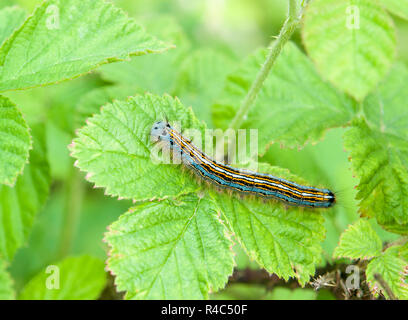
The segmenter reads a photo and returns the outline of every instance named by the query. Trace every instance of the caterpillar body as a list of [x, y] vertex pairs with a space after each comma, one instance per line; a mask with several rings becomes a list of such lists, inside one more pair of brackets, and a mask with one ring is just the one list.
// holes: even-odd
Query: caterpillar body
[[150, 134], [151, 140], [154, 142], [162, 141], [171, 150], [180, 152], [182, 161], [200, 176], [214, 183], [219, 186], [243, 193], [248, 193], [267, 198], [273, 198], [290, 205], [305, 207], [322, 208], [328, 208], [334, 205], [335, 201], [335, 195], [328, 189], [322, 189], [314, 187], [301, 185], [291, 181], [273, 176], [273, 175], [241, 170], [214, 160], [201, 151], [167, 122], [160, 121], [153, 124]]

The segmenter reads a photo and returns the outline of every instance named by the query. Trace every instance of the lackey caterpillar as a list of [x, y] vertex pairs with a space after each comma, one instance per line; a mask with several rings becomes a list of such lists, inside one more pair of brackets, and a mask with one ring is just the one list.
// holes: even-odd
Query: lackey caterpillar
[[161, 141], [167, 145], [164, 146], [171, 150], [180, 152], [183, 163], [194, 170], [197, 174], [219, 186], [243, 193], [248, 193], [263, 197], [276, 199], [290, 205], [297, 206], [319, 208], [328, 208], [334, 205], [335, 201], [335, 195], [330, 190], [301, 185], [291, 181], [276, 177], [272, 175], [240, 170], [213, 160], [201, 151], [166, 121], [160, 121], [153, 124], [150, 134], [151, 139], [154, 143]]

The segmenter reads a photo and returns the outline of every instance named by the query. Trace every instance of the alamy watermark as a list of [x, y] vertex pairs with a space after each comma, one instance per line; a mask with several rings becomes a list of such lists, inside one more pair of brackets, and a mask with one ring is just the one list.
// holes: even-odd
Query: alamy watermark
[[[224, 131], [220, 129], [206, 129], [203, 131], [196, 129], [184, 129], [181, 134], [187, 139], [198, 149], [210, 158], [222, 163], [226, 163], [232, 165], [243, 165], [248, 169], [256, 171], [258, 168], [258, 129], [237, 129], [239, 130], [228, 129]], [[180, 148], [169, 148], [169, 144], [166, 141], [162, 143], [157, 143], [151, 148], [150, 159], [155, 164], [180, 164], [183, 160]], [[181, 132], [180, 123], [172, 123], [172, 126], [176, 131]]]
[[360, 271], [358, 266], [354, 265], [348, 265], [345, 271], [349, 276], [347, 276], [345, 283], [346, 289], [351, 290], [356, 290], [360, 289]]
[[362, 295], [361, 284], [360, 272], [360, 268], [356, 265], [348, 265], [345, 270], [345, 275], [342, 275], [340, 270], [332, 271], [318, 277], [311, 282], [311, 286], [316, 290], [323, 288], [330, 287], [336, 287], [342, 289], [345, 297], [349, 297], [353, 294]]
[[47, 17], [45, 22], [46, 24], [47, 29], [52, 30], [61, 28], [60, 27], [60, 14], [59, 7], [56, 5], [49, 5], [46, 10], [46, 15]]
[[60, 289], [60, 271], [58, 266], [54, 265], [48, 265], [45, 271], [46, 274], [50, 274], [46, 279], [45, 284], [46, 288], [50, 290], [56, 290]]
[[346, 27], [351, 30], [354, 29], [360, 29], [360, 11], [358, 6], [356, 5], [351, 5], [346, 7]]

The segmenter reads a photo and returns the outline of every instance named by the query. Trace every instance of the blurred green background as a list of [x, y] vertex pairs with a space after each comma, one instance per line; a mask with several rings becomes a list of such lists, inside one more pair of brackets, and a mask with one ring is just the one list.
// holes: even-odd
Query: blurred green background
[[[283, 0], [139, 0], [118, 0], [113, 2], [133, 17], [150, 32], [163, 39], [176, 44], [177, 48], [161, 56], [157, 55], [138, 57], [134, 65], [134, 74], [123, 73], [123, 64], [119, 63], [108, 65], [93, 73], [68, 82], [55, 85], [6, 94], [20, 107], [29, 123], [42, 123], [46, 126], [48, 154], [53, 181], [50, 195], [46, 205], [39, 215], [27, 245], [19, 250], [10, 269], [18, 290], [43, 267], [68, 255], [86, 253], [106, 260], [106, 245], [101, 241], [107, 226], [127, 210], [131, 203], [103, 196], [103, 190], [94, 189], [73, 166], [67, 147], [73, 136], [76, 128], [81, 127], [90, 107], [98, 110], [106, 95], [113, 98], [148, 91], [161, 94], [167, 92], [179, 96], [184, 104], [192, 106], [198, 117], [211, 126], [210, 107], [217, 93], [219, 82], [240, 60], [260, 46], [266, 46], [279, 31], [286, 15], [287, 1]], [[336, 190], [340, 204], [334, 209], [325, 213], [327, 234], [323, 244], [324, 252], [320, 266], [323, 268], [332, 262], [332, 252], [338, 242], [340, 233], [357, 218], [357, 208], [354, 198], [356, 181], [352, 176], [346, 153], [342, 146], [342, 128], [328, 131], [324, 140], [313, 146], [309, 145], [301, 150], [281, 149], [279, 145], [273, 145], [261, 160], [286, 168], [318, 186], [326, 186]], [[311, 288], [294, 291], [282, 288], [267, 292], [264, 284], [255, 283], [251, 288], [244, 284], [234, 283], [214, 298], [279, 298], [329, 299], [334, 297], [327, 291], [314, 292]], [[198, 71], [215, 78], [213, 88], [198, 81], [185, 84], [182, 88], [175, 86], [177, 75], [190, 72], [185, 61], [196, 55], [201, 55], [204, 70]], [[393, 16], [397, 29], [398, 57], [408, 63], [408, 22]], [[236, 246], [237, 270], [256, 270], [257, 266]], [[40, 0], [1, 0], [0, 7], [19, 5], [31, 13]], [[211, 59], [214, 52], [225, 66], [223, 71], [205, 70], [205, 59]], [[373, 225], [384, 241], [390, 241], [395, 236], [384, 231], [372, 221]], [[74, 117], [73, 108], [84, 109], [83, 118]], [[303, 50], [298, 29], [292, 39]], [[114, 83], [119, 84], [111, 91], [103, 91]], [[76, 212], [75, 216], [65, 216], [67, 211]], [[164, 64], [168, 67], [167, 72], [162, 72]], [[141, 82], [134, 81], [138, 74]]]

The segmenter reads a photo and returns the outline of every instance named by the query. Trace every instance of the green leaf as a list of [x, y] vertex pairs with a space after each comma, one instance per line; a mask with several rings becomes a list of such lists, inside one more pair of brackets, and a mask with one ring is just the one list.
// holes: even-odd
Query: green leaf
[[[66, 192], [65, 188], [60, 188], [56, 187], [49, 199], [45, 207], [37, 217], [26, 246], [19, 249], [14, 257], [10, 267], [10, 272], [15, 280], [15, 287], [18, 292], [30, 280], [32, 276], [48, 265], [54, 263], [61, 258], [61, 246], [62, 234], [67, 227], [65, 218]], [[75, 255], [88, 254], [92, 256], [103, 260], [107, 260], [107, 246], [101, 242], [108, 225], [118, 219], [120, 215], [124, 212], [132, 205], [130, 201], [117, 201], [116, 199], [104, 196], [101, 190], [92, 189], [87, 191], [85, 200], [81, 204], [81, 210], [79, 220], [76, 225], [75, 236], [68, 254]]]
[[388, 77], [375, 93], [367, 97], [363, 109], [366, 121], [362, 120], [356, 121], [353, 126], [345, 134], [344, 139], [345, 147], [349, 150], [353, 169], [360, 180], [357, 197], [360, 202], [360, 214], [376, 218], [378, 223], [391, 231], [404, 234], [408, 234], [408, 116], [406, 108], [406, 102], [408, 98], [408, 94], [404, 87], [408, 80], [408, 70], [402, 65], [396, 65]]
[[372, 228], [368, 220], [364, 219], [360, 219], [352, 225], [341, 235], [340, 240], [339, 246], [335, 248], [334, 255], [336, 257], [347, 257], [353, 259], [368, 259], [380, 255], [382, 250], [382, 243], [379, 237], [376, 233]]
[[[324, 220], [321, 211], [292, 207], [284, 209], [281, 205], [273, 204], [274, 200], [270, 200], [266, 203], [256, 199], [242, 199], [223, 193], [219, 194], [213, 193], [221, 210], [223, 217], [231, 230], [251, 259], [255, 260], [258, 264], [269, 272], [287, 280], [291, 277], [296, 277], [303, 286], [315, 272], [315, 265], [320, 259], [322, 250], [321, 243], [325, 237]], [[289, 174], [288, 170], [270, 166], [266, 164], [259, 164], [259, 171], [302, 183], [296, 176]]]
[[6, 264], [5, 260], [1, 259], [0, 260], [0, 300], [11, 300], [15, 299], [15, 292], [14, 294], [12, 279], [10, 275], [6, 269]]
[[34, 126], [33, 129], [33, 135], [34, 141], [33, 148], [30, 153], [30, 163], [25, 166], [23, 174], [19, 176], [14, 187], [0, 186], [0, 257], [10, 261], [13, 257], [16, 250], [24, 244], [31, 230], [35, 216], [44, 204], [49, 192], [50, 183], [49, 168], [46, 157], [44, 137], [44, 133], [41, 127]]
[[14, 30], [22, 24], [25, 18], [26, 14], [25, 10], [16, 6], [11, 7], [6, 7], [0, 10], [0, 45], [12, 34]]
[[408, 163], [408, 141], [388, 134], [373, 130], [364, 122], [360, 121], [355, 123], [344, 135], [345, 146], [350, 152], [353, 170], [360, 179], [360, 183], [357, 187], [358, 191], [356, 198], [359, 202], [359, 211], [362, 216], [375, 217], [380, 225], [391, 231], [403, 234], [408, 234], [408, 173], [407, 169]]
[[181, 66], [177, 78], [174, 94], [180, 98], [184, 105], [191, 106], [199, 119], [204, 120], [210, 127], [212, 123], [210, 108], [218, 96], [222, 91], [227, 74], [231, 72], [234, 64], [232, 59], [221, 51], [212, 49], [196, 50], [189, 55]]
[[407, 242], [402, 246], [401, 246], [397, 249], [399, 249], [399, 254], [403, 260], [408, 261], [408, 242]]
[[132, 85], [138, 88], [140, 92], [149, 92], [157, 94], [172, 93], [175, 83], [178, 69], [185, 58], [190, 45], [185, 34], [173, 17], [165, 16], [163, 17], [159, 16], [145, 22], [147, 31], [160, 38], [176, 45], [176, 48], [163, 53], [159, 55], [148, 55], [141, 57], [136, 57], [128, 61], [105, 65], [101, 69], [101, 75], [104, 80], [124, 85]]
[[314, 145], [310, 144], [300, 150], [296, 149], [282, 148], [276, 144], [271, 146], [260, 161], [269, 163], [272, 165], [282, 167], [289, 169], [292, 173], [300, 175], [313, 185], [324, 187], [329, 187], [330, 190], [341, 191], [336, 194], [337, 198], [337, 203], [328, 213], [324, 213], [325, 219], [326, 237], [322, 245], [324, 251], [323, 256], [322, 267], [327, 263], [331, 263], [334, 249], [337, 247], [341, 233], [345, 230], [347, 226], [358, 219], [357, 206], [357, 201], [354, 200], [357, 191], [350, 187], [358, 184], [358, 179], [353, 177], [349, 167], [348, 155], [344, 150], [342, 138], [344, 132], [344, 128], [335, 128], [327, 133], [323, 140]]
[[21, 300], [90, 300], [97, 299], [100, 295], [106, 284], [106, 274], [104, 270], [104, 263], [99, 259], [90, 256], [68, 257], [55, 265], [50, 265], [31, 279], [23, 289], [18, 298]]
[[154, 163], [151, 158], [151, 154], [153, 146], [150, 140], [150, 131], [152, 126], [156, 121], [163, 120], [167, 117], [172, 124], [175, 120], [181, 124], [181, 128], [196, 128], [203, 130], [203, 126], [194, 116], [191, 110], [183, 107], [179, 101], [168, 96], [147, 95], [131, 97], [125, 101], [116, 101], [103, 107], [100, 113], [88, 119], [88, 123], [84, 128], [80, 129], [70, 148], [72, 152], [72, 156], [77, 159], [76, 165], [82, 170], [88, 172], [87, 179], [98, 187], [104, 187], [109, 195], [138, 200], [146, 200], [154, 198], [161, 198], [189, 193], [198, 189], [198, 185], [190, 175], [182, 172], [180, 166]]
[[0, 96], [0, 184], [5, 184], [10, 186], [14, 185], [18, 175], [23, 171], [24, 166], [28, 159], [31, 142], [30, 136], [27, 125], [22, 115], [15, 105], [7, 98]]
[[234, 262], [231, 247], [232, 243], [227, 236], [226, 229], [220, 221], [215, 203], [207, 197], [193, 193], [174, 200], [169, 199], [142, 204], [131, 209], [110, 226], [110, 231], [104, 236], [111, 248], [108, 264], [109, 269], [116, 275], [116, 282], [118, 289], [128, 291], [127, 298], [138, 299], [197, 299], [208, 298], [209, 291], [216, 291], [224, 287], [233, 270]]
[[379, 2], [382, 6], [393, 14], [394, 14], [404, 19], [408, 20], [408, 1], [406, 0], [379, 0]]
[[398, 252], [392, 247], [385, 251], [382, 255], [372, 260], [368, 265], [366, 271], [366, 281], [376, 297], [381, 292], [386, 298], [390, 298], [387, 292], [375, 278], [374, 275], [378, 273], [387, 284], [395, 296], [399, 299], [408, 299], [408, 284], [403, 281], [405, 281], [408, 268], [408, 263], [398, 256]]
[[379, 86], [377, 90], [368, 96], [363, 103], [363, 108], [364, 114], [370, 127], [384, 134], [394, 136], [403, 139], [408, 140], [408, 109], [406, 108], [406, 104], [408, 97], [408, 92], [406, 89], [406, 84], [408, 81], [408, 70], [404, 63], [397, 62], [392, 68], [389, 74]]
[[90, 71], [103, 64], [127, 59], [132, 55], [140, 55], [152, 52], [160, 52], [168, 48], [163, 43], [148, 35], [135, 22], [111, 4], [101, 1], [87, 1], [75, 0], [67, 1], [49, 0], [43, 2], [24, 23], [0, 48], [0, 91], [19, 89], [54, 83], [60, 81], [73, 78]]
[[343, 1], [331, 0], [315, 0], [309, 4], [305, 12], [302, 32], [303, 40], [307, 51], [323, 76], [331, 81], [339, 88], [361, 101], [377, 84], [385, 75], [391, 66], [395, 54], [396, 42], [395, 32], [392, 20], [376, 1], [368, 0], [347, 0]]
[[[293, 44], [289, 43], [285, 47], [276, 62], [247, 118], [241, 128], [259, 128], [259, 149], [261, 153], [273, 142], [278, 142], [287, 146], [302, 146], [308, 142], [315, 142], [322, 138], [325, 131], [329, 128], [341, 126], [347, 123], [352, 117], [354, 113], [353, 102], [344, 95], [339, 93], [328, 84], [322, 81], [309, 59]], [[240, 105], [240, 101], [244, 98], [266, 58], [267, 50], [261, 49], [246, 59], [238, 70], [229, 76], [226, 86], [217, 103], [213, 105], [213, 121], [216, 127], [227, 128], [230, 122], [235, 115]]]

